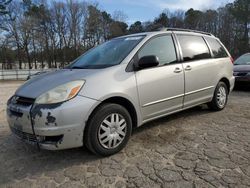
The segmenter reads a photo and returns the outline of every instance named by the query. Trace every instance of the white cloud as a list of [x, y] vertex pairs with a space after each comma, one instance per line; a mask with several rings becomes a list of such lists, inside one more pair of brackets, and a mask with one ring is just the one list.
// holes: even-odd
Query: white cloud
[[[120, 0], [119, 2], [123, 3], [124, 4], [138, 6], [151, 8], [156, 9], [162, 9], [160, 10], [166, 9], [175, 10], [177, 9], [186, 10], [190, 8], [201, 10], [205, 10], [211, 8], [217, 8], [226, 4], [227, 3], [235, 1], [233, 0], [187, 0], [134, 0]], [[115, 0], [102, 0], [110, 3], [114, 2], [118, 2]]]
[[172, 2], [168, 2], [161, 0], [156, 0], [159, 2], [155, 4], [160, 8], [167, 8], [171, 10], [172, 9], [179, 9], [186, 10], [190, 8], [198, 9], [202, 10], [204, 9], [211, 8], [213, 5], [213, 1], [211, 0], [179, 0]]

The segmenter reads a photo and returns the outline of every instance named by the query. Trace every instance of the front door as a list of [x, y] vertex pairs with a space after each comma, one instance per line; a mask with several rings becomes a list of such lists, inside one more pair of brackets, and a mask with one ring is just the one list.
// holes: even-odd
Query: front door
[[184, 76], [182, 64], [177, 62], [176, 52], [173, 40], [171, 35], [158, 36], [153, 38], [148, 41], [137, 54], [137, 60], [145, 56], [154, 55], [159, 58], [159, 66], [151, 68], [140, 70], [136, 72], [137, 85], [140, 103], [143, 117], [143, 121], [146, 121], [181, 109], [183, 104], [184, 88]]

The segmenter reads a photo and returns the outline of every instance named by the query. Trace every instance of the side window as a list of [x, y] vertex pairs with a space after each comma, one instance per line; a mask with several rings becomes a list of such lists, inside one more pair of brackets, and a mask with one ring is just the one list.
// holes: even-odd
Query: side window
[[165, 36], [161, 36], [150, 40], [138, 53], [138, 57], [140, 58], [144, 56], [148, 56], [153, 55], [157, 56], [159, 59], [159, 63], [160, 65], [164, 65], [177, 62], [176, 53], [172, 37], [170, 36], [172, 35], [167, 35]]
[[184, 61], [200, 60], [203, 59], [210, 58], [211, 56], [208, 47], [203, 38], [199, 36], [185, 35], [177, 35], [182, 51]]
[[208, 37], [204, 38], [206, 39], [210, 47], [215, 58], [219, 58], [228, 57], [228, 55], [224, 48], [216, 39]]

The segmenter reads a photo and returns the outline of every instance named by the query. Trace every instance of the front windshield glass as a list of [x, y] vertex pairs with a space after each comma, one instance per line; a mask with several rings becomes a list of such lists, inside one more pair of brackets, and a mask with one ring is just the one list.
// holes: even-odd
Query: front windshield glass
[[144, 37], [145, 36], [133, 36], [131, 37], [127, 37], [117, 38], [104, 43], [98, 46], [84, 54], [74, 61], [68, 68], [75, 69], [97, 69], [104, 68], [116, 65], [121, 63], [122, 61], [132, 50]]
[[245, 54], [247, 55], [244, 55], [240, 57], [236, 60], [234, 64], [237, 65], [250, 65], [250, 54]]

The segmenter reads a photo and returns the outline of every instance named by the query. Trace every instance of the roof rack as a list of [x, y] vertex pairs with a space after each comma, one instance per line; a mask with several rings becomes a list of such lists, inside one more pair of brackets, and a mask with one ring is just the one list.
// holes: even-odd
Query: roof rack
[[203, 34], [211, 36], [215, 36], [213, 34], [206, 32], [194, 30], [189, 29], [175, 28], [162, 28], [158, 30], [161, 31], [178, 31], [191, 32]]

